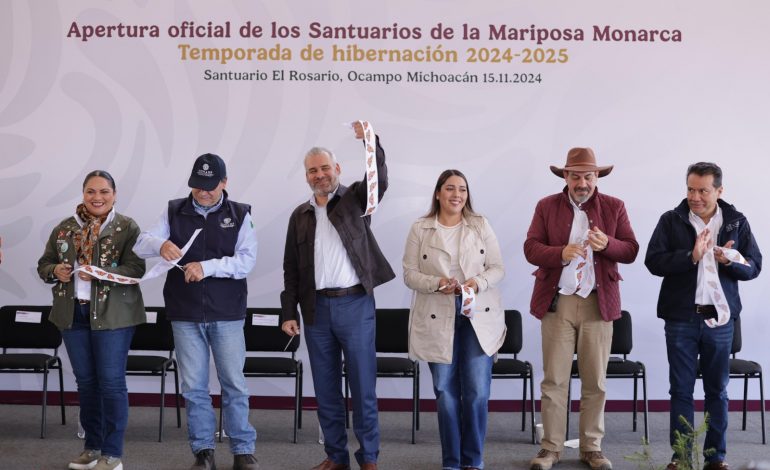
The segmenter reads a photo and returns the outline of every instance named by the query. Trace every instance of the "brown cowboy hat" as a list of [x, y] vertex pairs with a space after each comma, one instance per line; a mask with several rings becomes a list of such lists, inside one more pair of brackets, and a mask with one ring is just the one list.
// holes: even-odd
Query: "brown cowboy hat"
[[608, 175], [613, 169], [613, 165], [600, 167], [596, 165], [596, 158], [592, 149], [587, 148], [573, 148], [569, 150], [565, 166], [561, 168], [551, 165], [550, 169], [557, 177], [564, 178], [563, 171], [587, 172], [592, 171], [598, 171], [598, 176], [601, 177]]

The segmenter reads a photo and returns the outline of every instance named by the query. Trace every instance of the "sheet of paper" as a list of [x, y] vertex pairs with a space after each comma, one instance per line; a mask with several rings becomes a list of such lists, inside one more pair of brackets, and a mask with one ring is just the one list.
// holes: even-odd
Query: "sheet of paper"
[[254, 313], [256, 314], [252, 314], [252, 325], [267, 326], [272, 326], [277, 327], [279, 324], [279, 315], [272, 315], [258, 314]]
[[42, 319], [42, 312], [26, 311], [22, 311], [18, 310], [20, 311], [16, 311], [15, 318], [15, 323], [41, 323]]
[[157, 311], [146, 311], [146, 323], [154, 324], [157, 323]]

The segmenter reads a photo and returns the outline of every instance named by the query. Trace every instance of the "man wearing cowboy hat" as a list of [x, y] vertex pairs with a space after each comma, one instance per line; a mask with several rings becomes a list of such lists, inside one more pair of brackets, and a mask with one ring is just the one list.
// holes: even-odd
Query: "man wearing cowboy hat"
[[541, 450], [531, 462], [531, 470], [546, 470], [559, 462], [564, 443], [568, 406], [568, 389], [571, 373], [573, 354], [577, 352], [581, 380], [580, 441], [580, 460], [595, 470], [610, 470], [613, 464], [600, 452], [604, 431], [605, 379], [612, 338], [612, 321], [621, 316], [618, 263], [632, 263], [635, 259], [639, 249], [622, 200], [598, 192], [596, 185], [597, 179], [611, 173], [612, 166], [597, 167], [595, 155], [590, 148], [573, 148], [568, 152], [566, 164], [562, 169], [551, 165], [551, 171], [566, 182], [566, 187], [559, 193], [546, 197], [538, 202], [524, 245], [526, 260], [538, 267], [530, 307], [531, 313], [541, 321], [544, 378], [541, 384], [541, 412], [544, 428]]

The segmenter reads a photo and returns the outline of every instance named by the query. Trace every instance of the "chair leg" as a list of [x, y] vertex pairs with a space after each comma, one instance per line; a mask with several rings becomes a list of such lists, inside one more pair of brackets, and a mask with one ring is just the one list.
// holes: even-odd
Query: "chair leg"
[[529, 373], [530, 403], [530, 416], [531, 436], [531, 440], [532, 444], [536, 444], [535, 427], [535, 412], [534, 389], [534, 375], [532, 365], [529, 363], [527, 363], [529, 370], [528, 375]]
[[759, 376], [759, 415], [762, 420], [762, 445], [768, 444], [765, 438], [765, 388], [762, 382], [762, 372], [760, 369]]
[[303, 367], [301, 361], [299, 364], [298, 370], [299, 392], [300, 402], [298, 422], [298, 428], [302, 430], [302, 424], [303, 402], [303, 396], [304, 398], [303, 391]]
[[350, 402], [349, 398], [350, 392], [349, 387], [349, 383], [347, 373], [344, 376], [344, 393], [345, 415], [345, 425], [348, 430], [350, 427]]
[[220, 407], [219, 428], [219, 436], [218, 438], [220, 443], [223, 442], [223, 407], [221, 403], [220, 402]]
[[293, 428], [293, 443], [297, 444], [298, 426], [299, 416], [301, 403], [300, 390], [300, 385], [301, 375], [298, 371], [295, 377], [295, 396]]
[[159, 421], [158, 442], [162, 442], [163, 426], [164, 419], [165, 397], [165, 381], [167, 373], [165, 365], [162, 369], [161, 382], [159, 414]]
[[56, 359], [59, 377], [60, 402], [61, 415], [62, 425], [66, 425], [65, 408], [64, 396], [63, 383], [63, 369], [61, 361], [58, 357]]
[[418, 392], [419, 394], [417, 381], [418, 379], [416, 371], [413, 376], [413, 390], [412, 413], [412, 438], [411, 443], [414, 444], [416, 443], [415, 437], [417, 424], [418, 402], [419, 399]]
[[420, 430], [420, 396], [421, 398], [420, 389], [420, 366], [418, 361], [414, 361], [416, 362], [415, 366], [417, 394], [416, 411], [417, 409], [416, 424], [416, 430]]
[[633, 399], [632, 422], [632, 431], [635, 432], [637, 431], [637, 413], [638, 391], [638, 381], [639, 377], [637, 373], [634, 373], [633, 380]]
[[[567, 415], [566, 424], [566, 428], [565, 441], [569, 439], [570, 419], [571, 409], [571, 386], [572, 380], [570, 376], [568, 388], [567, 404], [566, 411]], [[542, 414], [542, 409], [541, 412]]]
[[521, 424], [521, 432], [525, 431], [526, 411], [527, 389], [527, 379], [526, 374], [523, 379], [522, 394], [522, 401], [521, 405], [522, 409]]
[[644, 365], [642, 365], [642, 376], [643, 398], [643, 409], [644, 431], [644, 436], [645, 442], [649, 443], [648, 420], [648, 403], [647, 394], [646, 371]]
[[177, 417], [177, 427], [181, 429], [181, 414], [180, 409], [179, 388], [178, 375], [177, 370], [176, 363], [172, 364], [174, 368], [173, 371], [174, 373], [175, 391], [176, 417]]
[[41, 431], [40, 436], [41, 440], [45, 438], [46, 419], [47, 397], [47, 389], [49, 368], [47, 362], [44, 367], [43, 373], [44, 377], [43, 389], [42, 406]]
[[744, 386], [743, 403], [742, 426], [742, 430], [744, 431], [746, 430], [747, 408], [747, 400], [748, 384], [749, 376], [744, 374]]

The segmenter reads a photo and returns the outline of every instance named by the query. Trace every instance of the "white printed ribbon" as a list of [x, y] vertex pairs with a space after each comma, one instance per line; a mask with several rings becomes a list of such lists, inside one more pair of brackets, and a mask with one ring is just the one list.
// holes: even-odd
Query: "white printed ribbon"
[[730, 310], [718, 277], [718, 267], [715, 254], [716, 249], [720, 250], [725, 257], [732, 262], [749, 265], [748, 261], [737, 250], [718, 247], [714, 247], [706, 252], [701, 260], [704, 265], [705, 284], [707, 293], [717, 311], [717, 319], [709, 318], [704, 320], [707, 326], [712, 328], [726, 324], [730, 318]]
[[588, 239], [589, 231], [586, 231], [584, 235], [576, 242], [581, 244], [586, 253], [586, 257], [578, 256], [575, 258], [564, 268], [573, 274], [569, 279], [568, 285], [563, 285], [560, 291], [561, 294], [568, 295], [576, 294], [583, 298], [587, 298], [592, 291], [595, 285], [595, 271], [593, 268], [593, 250]]
[[461, 298], [461, 314], [465, 316], [470, 319], [472, 319], [474, 315], [476, 302], [476, 298], [474, 289], [464, 284], [461, 288], [462, 295]]
[[163, 260], [155, 265], [152, 269], [148, 270], [142, 278], [135, 278], [116, 274], [108, 272], [101, 268], [90, 265], [83, 265], [73, 271], [73, 274], [79, 272], [84, 272], [95, 278], [100, 280], [114, 282], [120, 284], [135, 284], [155, 278], [175, 267], [179, 265], [177, 263], [185, 255], [194, 241], [201, 231], [201, 229], [197, 229], [181, 250], [182, 256], [175, 260], [169, 261]]
[[73, 271], [73, 274], [79, 272], [83, 272], [97, 279], [114, 282], [120, 284], [137, 284], [142, 281], [142, 279], [123, 276], [116, 274], [110, 273], [98, 267], [90, 265], [83, 265]]
[[364, 134], [366, 173], [365, 174], [366, 178], [365, 183], [367, 186], [367, 205], [362, 218], [371, 215], [377, 210], [379, 200], [378, 195], [378, 174], [376, 156], [376, 136], [372, 125], [367, 121], [358, 121], [362, 127]]

